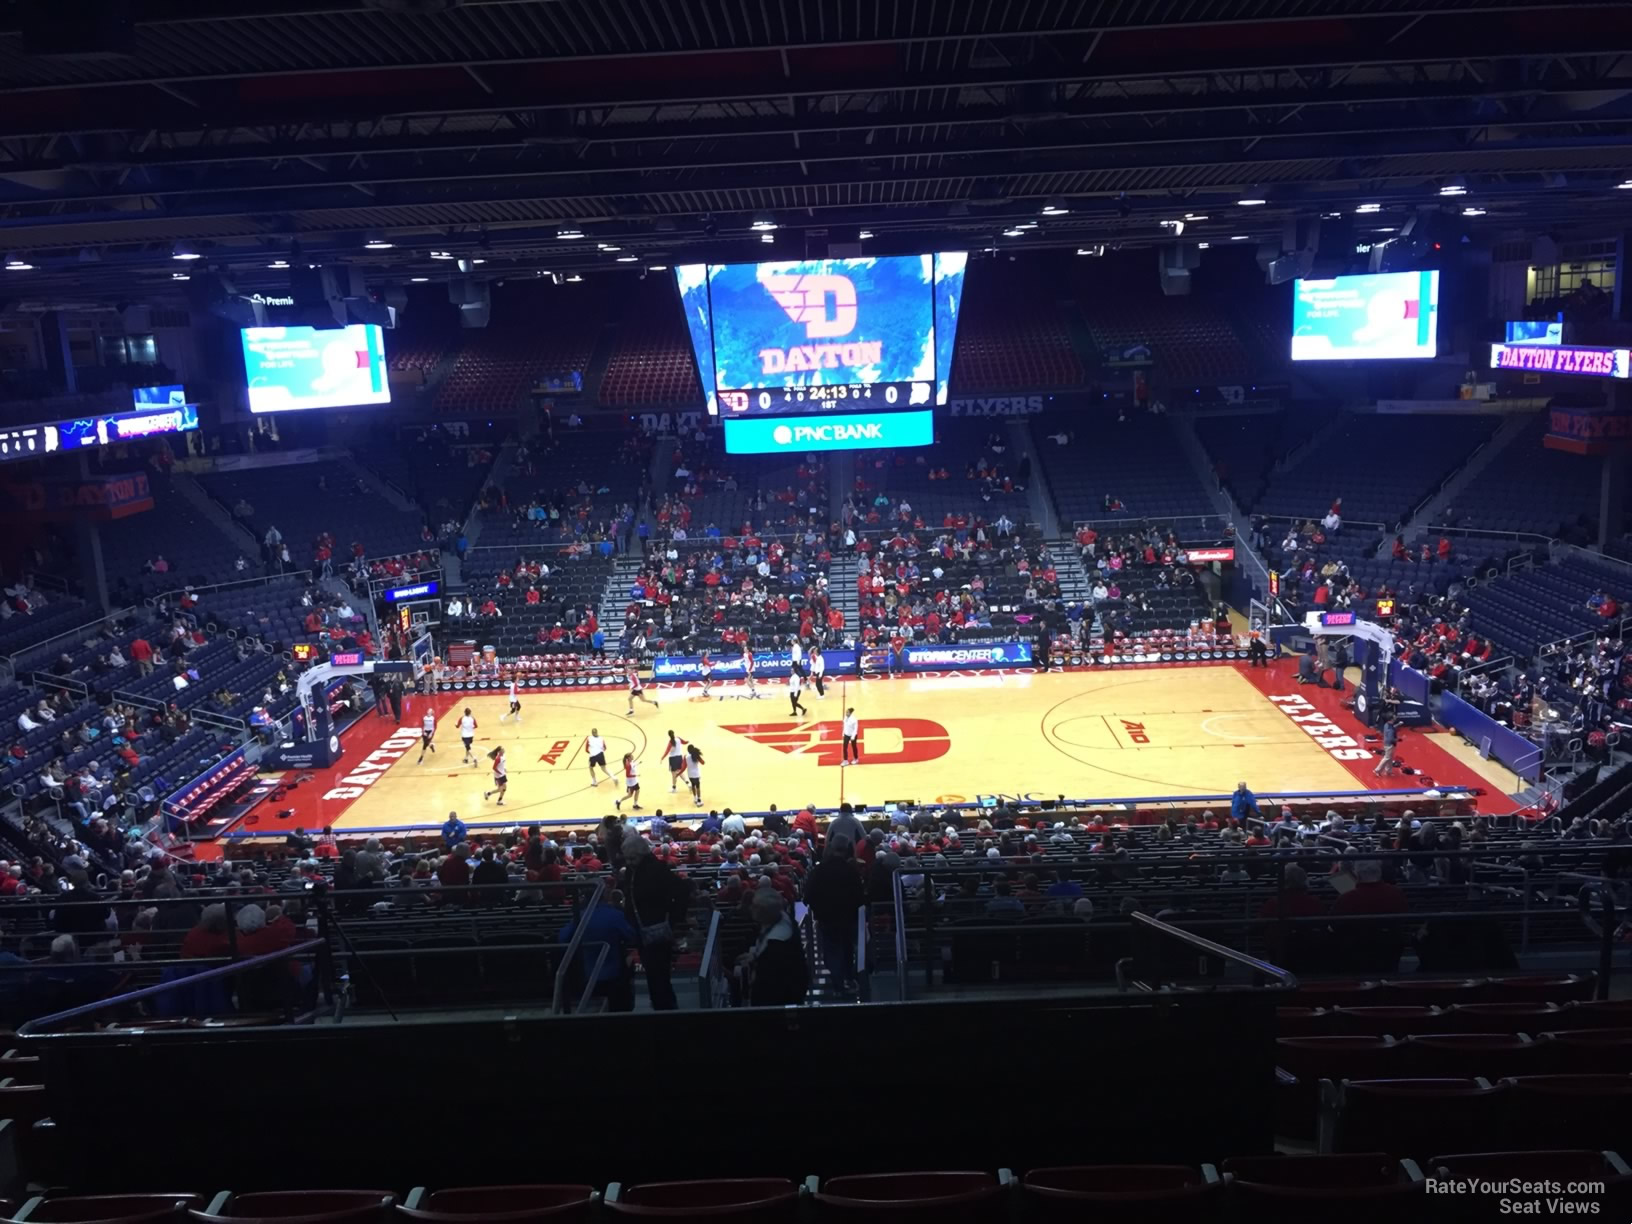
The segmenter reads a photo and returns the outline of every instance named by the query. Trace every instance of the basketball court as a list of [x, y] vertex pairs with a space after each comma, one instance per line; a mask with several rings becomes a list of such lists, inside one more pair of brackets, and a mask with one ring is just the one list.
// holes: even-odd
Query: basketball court
[[[509, 704], [502, 692], [438, 695], [437, 751], [418, 762], [421, 698], [414, 698], [401, 727], [370, 715], [348, 733], [346, 758], [264, 806], [253, 830], [280, 834], [295, 825], [395, 832], [438, 827], [450, 810], [469, 822], [593, 824], [623, 792], [621, 777], [592, 787], [583, 740], [593, 728], [604, 738], [613, 774], [624, 751], [640, 761], [642, 814], [695, 815], [683, 779], [672, 795], [663, 750], [670, 728], [703, 751], [703, 807], [757, 811], [806, 803], [975, 802], [984, 796], [1068, 797], [1116, 800], [1227, 794], [1243, 779], [1257, 792], [1340, 791], [1487, 782], [1422, 735], [1407, 735], [1401, 752], [1432, 780], [1409, 775], [1375, 780], [1376, 746], [1329, 689], [1299, 689], [1287, 662], [1260, 671], [1230, 664], [1061, 672], [961, 673], [873, 679], [830, 685], [825, 700], [805, 689], [806, 715], [792, 716], [784, 682], [761, 683], [756, 700], [740, 685], [717, 686], [710, 699], [695, 685], [649, 689], [660, 706], [638, 703], [630, 717], [624, 691], [524, 691], [522, 721], [500, 721]], [[501, 743], [507, 750], [510, 785], [505, 806], [482, 799], [491, 782], [487, 753]], [[846, 704], [856, 707], [864, 753], [860, 765], [841, 766], [841, 720]], [[476, 766], [462, 765], [456, 720], [467, 705], [478, 720]]]

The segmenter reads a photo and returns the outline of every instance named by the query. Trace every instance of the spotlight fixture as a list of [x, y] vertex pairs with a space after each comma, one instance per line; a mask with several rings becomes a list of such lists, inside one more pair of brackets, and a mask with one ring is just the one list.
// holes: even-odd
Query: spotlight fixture
[[173, 246], [172, 255], [173, 260], [188, 261], [198, 260], [203, 256], [189, 244], [178, 243]]
[[750, 230], [764, 234], [776, 230], [778, 225], [766, 214], [757, 214], [751, 224]]
[[1248, 240], [1249, 235], [1243, 234], [1239, 234], [1235, 235], [1231, 235], [1230, 241], [1241, 241]]
[[872, 231], [863, 229], [858, 232], [858, 240], [861, 241], [872, 239], [874, 235]]
[[424, 276], [415, 276], [410, 278], [411, 283], [423, 283], [428, 282], [429, 278]]
[[569, 283], [581, 283], [583, 279], [581, 275], [575, 273], [568, 276], [566, 279]]
[[1171, 230], [1175, 237], [1182, 236], [1186, 223], [1181, 220], [1163, 220], [1159, 222], [1160, 227]]
[[584, 235], [582, 231], [577, 229], [568, 228], [557, 231], [556, 236], [557, 240], [579, 240], [583, 239]]
[[1616, 189], [1621, 190], [1632, 190], [1632, 178], [1618, 184]]
[[183, 272], [173, 272], [170, 278], [174, 281], [190, 281], [190, 275]]
[[1355, 210], [1356, 214], [1362, 214], [1375, 213], [1380, 211], [1382, 206], [1378, 203], [1364, 203], [1357, 206]]
[[1210, 249], [1210, 243], [1205, 241], [1197, 242], [1197, 249]]
[[5, 271], [17, 272], [33, 270], [35, 266], [18, 256], [8, 256], [5, 262]]
[[1207, 215], [1203, 214], [1185, 213], [1183, 219], [1187, 222], [1200, 222], [1209, 220]]
[[271, 262], [266, 266], [270, 269], [278, 270], [279, 269], [288, 269], [290, 265], [288, 261], [280, 258]]
[[763, 243], [774, 243], [774, 234], [770, 232], [762, 232], [759, 240]]
[[625, 255], [617, 257], [616, 262], [623, 263], [630, 263], [638, 261], [638, 257], [633, 255]]
[[395, 244], [384, 239], [376, 237], [372, 238], [365, 242], [364, 249], [371, 250], [382, 250], [393, 249]]
[[1441, 197], [1451, 197], [1465, 195], [1468, 189], [1465, 182], [1460, 176], [1449, 180], [1439, 188], [1438, 193]]
[[647, 271], [658, 272], [668, 271], [668, 265], [650, 265]]
[[1023, 236], [1025, 232], [1022, 228], [1014, 227], [1002, 231], [1004, 237], [1008, 237], [1013, 238]]
[[1462, 210], [1463, 217], [1476, 217], [1486, 215], [1486, 210], [1482, 208], [1473, 206], [1469, 206]]
[[597, 243], [597, 248], [602, 251], [607, 252], [617, 252], [622, 249], [617, 246], [604, 243]]
[[1059, 201], [1049, 201], [1041, 210], [1041, 215], [1046, 216], [1057, 216], [1069, 214], [1071, 210]]
[[1102, 257], [1105, 253], [1105, 248], [1103, 244], [1095, 244], [1094, 246], [1082, 248], [1078, 248], [1076, 252], [1077, 256], [1098, 257]]
[[1236, 200], [1237, 205], [1249, 207], [1266, 205], [1267, 200], [1260, 198], [1244, 198]]
[[450, 252], [443, 250], [430, 251], [430, 258], [444, 261], [454, 259], [454, 255]]

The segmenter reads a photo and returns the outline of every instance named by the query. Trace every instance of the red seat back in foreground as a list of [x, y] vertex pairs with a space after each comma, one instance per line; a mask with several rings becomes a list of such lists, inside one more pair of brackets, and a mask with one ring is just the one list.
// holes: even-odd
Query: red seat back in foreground
[[828, 1179], [814, 1196], [822, 1219], [863, 1218], [876, 1220], [933, 1219], [938, 1224], [948, 1224], [995, 1219], [1000, 1215], [1000, 1184], [990, 1173], [970, 1171], [896, 1173], [844, 1176]]
[[416, 1189], [410, 1193], [406, 1202], [397, 1208], [397, 1216], [427, 1224], [525, 1224], [531, 1221], [549, 1221], [554, 1224], [590, 1218], [594, 1213], [600, 1199], [593, 1187], [585, 1185], [506, 1185], [448, 1189], [432, 1192]]
[[205, 1211], [194, 1210], [189, 1214], [203, 1224], [243, 1224], [247, 1221], [259, 1221], [265, 1224], [386, 1224], [395, 1205], [395, 1198], [387, 1192], [373, 1190], [315, 1190], [311, 1191], [282, 1191], [219, 1195]]
[[1356, 1153], [1341, 1155], [1280, 1156], [1234, 1158], [1221, 1166], [1228, 1180], [1225, 1196], [1234, 1217], [1257, 1222], [1290, 1221], [1375, 1221], [1397, 1216], [1402, 1207], [1424, 1191], [1420, 1172], [1383, 1153]]
[[186, 1224], [189, 1209], [204, 1204], [204, 1197], [189, 1193], [168, 1194], [97, 1195], [83, 1196], [50, 1196], [33, 1199], [23, 1205], [16, 1218], [34, 1224]]
[[777, 1178], [744, 1178], [653, 1183], [625, 1188], [614, 1186], [608, 1189], [606, 1204], [611, 1211], [625, 1215], [672, 1219], [697, 1220], [729, 1218], [738, 1224], [792, 1220], [797, 1212], [797, 1187], [789, 1180]]
[[1180, 1165], [1135, 1165], [1131, 1166], [1070, 1166], [1035, 1169], [1027, 1174], [1022, 1183], [1027, 1219], [1093, 1221], [1206, 1220], [1216, 1217], [1223, 1184], [1211, 1166], [1201, 1169]]

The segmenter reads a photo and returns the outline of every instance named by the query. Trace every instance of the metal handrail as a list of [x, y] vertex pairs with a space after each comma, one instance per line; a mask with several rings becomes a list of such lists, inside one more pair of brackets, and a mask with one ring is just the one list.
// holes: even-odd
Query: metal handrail
[[4, 656], [3, 661], [12, 676], [19, 675], [18, 660], [24, 656], [51, 646], [70, 638], [81, 638], [97, 627], [135, 612], [136, 608], [132, 605], [111, 611], [79, 625], [74, 628], [21, 648], [8, 656]]
[[[552, 1003], [552, 1014], [562, 1014], [564, 1000], [566, 976], [580, 948], [589, 919], [600, 902], [605, 889], [597, 887], [580, 914], [566, 952], [556, 973]], [[596, 977], [589, 975], [589, 983], [592, 987]], [[596, 969], [597, 974], [601, 963], [597, 961]]]
[[869, 915], [867, 906], [863, 903], [857, 910], [856, 954], [855, 961], [858, 979], [866, 973], [867, 961], [866, 953], [868, 941], [867, 936]]
[[[193, 588], [191, 593], [195, 596], [232, 589], [271, 584], [286, 579], [311, 579], [313, 571], [309, 569], [285, 571]], [[150, 607], [155, 606], [161, 599], [178, 597], [188, 592], [184, 586], [147, 597], [143, 602]]]
[[1134, 923], [1146, 926], [1208, 955], [1239, 965], [1260, 976], [1270, 978], [1276, 983], [1289, 989], [1297, 987], [1297, 978], [1290, 971], [1212, 941], [1138, 911], [1129, 915]]
[[204, 971], [173, 982], [161, 983], [27, 1021], [17, 1031], [19, 1036], [39, 1037], [53, 1035], [43, 1031], [46, 1027], [104, 1010], [113, 1005], [129, 1004], [183, 987], [191, 987], [203, 982], [230, 976], [269, 964], [286, 960], [297, 954], [314, 951], [326, 945], [322, 939], [311, 939], [282, 949]]
[[699, 997], [703, 1008], [710, 1005], [711, 996], [708, 985], [713, 969], [722, 921], [722, 911], [715, 907], [712, 912], [697, 975], [699, 983]]
[[896, 967], [898, 987], [898, 1000], [904, 1002], [907, 998], [907, 952], [903, 872], [897, 871], [892, 873], [892, 893], [896, 946]]

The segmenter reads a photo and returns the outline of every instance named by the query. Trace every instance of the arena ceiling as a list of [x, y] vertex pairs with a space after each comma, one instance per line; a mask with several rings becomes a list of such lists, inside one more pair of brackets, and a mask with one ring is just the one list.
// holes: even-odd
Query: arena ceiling
[[0, 298], [75, 293], [141, 298], [172, 286], [178, 242], [249, 289], [276, 289], [286, 276], [273, 261], [356, 262], [376, 281], [448, 276], [460, 257], [476, 275], [506, 276], [691, 260], [791, 257], [870, 234], [865, 250], [1077, 248], [1167, 241], [1162, 222], [1186, 219], [1187, 242], [1278, 237], [1287, 221], [1377, 204], [1378, 227], [1422, 207], [1446, 210], [1489, 233], [1610, 234], [1631, 215], [1632, 91], [1632, 3], [1527, 3], [1516, 0], [313, 0], [14, 0], [0, 4], [0, 255], [32, 269], [0, 274]]

